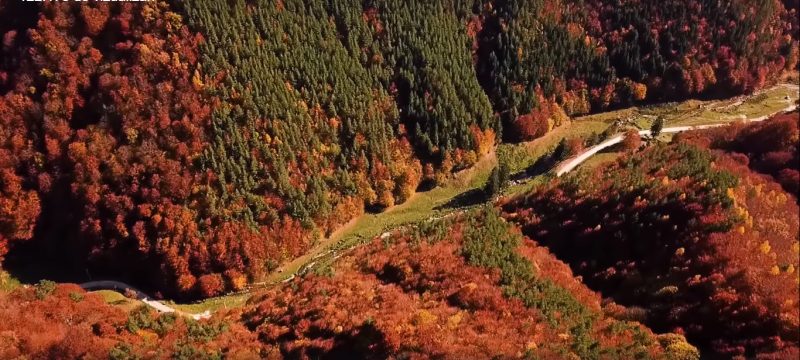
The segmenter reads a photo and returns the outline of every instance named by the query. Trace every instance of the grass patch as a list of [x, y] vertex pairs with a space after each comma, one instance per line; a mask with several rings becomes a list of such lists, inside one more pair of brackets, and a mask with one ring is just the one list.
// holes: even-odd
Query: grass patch
[[110, 290], [99, 290], [90, 292], [101, 296], [106, 303], [112, 304], [129, 300], [132, 300], [127, 298], [122, 294], [116, 291]]
[[[787, 87], [778, 87], [766, 91], [759, 95], [745, 101], [735, 111], [752, 117], [765, 115], [768, 113], [779, 111], [794, 103], [798, 98], [798, 91]], [[787, 102], [786, 98], [790, 99]]]
[[237, 308], [243, 306], [252, 295], [249, 293], [242, 293], [227, 295], [206, 299], [195, 303], [182, 304], [178, 304], [168, 301], [163, 302], [167, 305], [180, 311], [192, 314], [202, 313], [206, 311], [215, 311], [221, 309]]
[[98, 290], [89, 292], [91, 294], [95, 294], [100, 296], [106, 303], [122, 309], [126, 311], [130, 311], [139, 307], [144, 304], [140, 301], [135, 299], [131, 299], [126, 297], [122, 294], [116, 291], [110, 290]]
[[[342, 233], [338, 240], [329, 247], [330, 250], [340, 251], [348, 249], [359, 244], [365, 243], [389, 230], [430, 220], [443, 216], [459, 209], [459, 207], [452, 207], [448, 204], [458, 196], [482, 188], [496, 163], [496, 159], [487, 159], [476, 167], [458, 175], [447, 184], [428, 191], [415, 194], [411, 199], [404, 203], [377, 214], [366, 214], [358, 219], [355, 224], [346, 231]], [[324, 272], [333, 262], [333, 256], [328, 256], [317, 259], [317, 272]]]
[[497, 157], [507, 163], [512, 174], [522, 171], [534, 164], [540, 157], [550, 150], [556, 147], [563, 138], [573, 138], [578, 137], [585, 138], [589, 136], [593, 133], [601, 134], [614, 120], [609, 121], [599, 120], [593, 116], [589, 117], [578, 118], [566, 125], [556, 128], [544, 136], [529, 142], [521, 143], [508, 143], [500, 144], [497, 149]]
[[618, 158], [624, 154], [620, 152], [600, 152], [591, 157], [577, 167], [574, 171], [589, 170], [596, 168], [601, 165], [614, 161]]
[[502, 193], [503, 196], [509, 197], [530, 192], [536, 188], [546, 184], [555, 176], [551, 174], [542, 174], [531, 178], [524, 182], [517, 184], [512, 185], [506, 188]]
[[704, 124], [734, 122], [741, 119], [742, 115], [748, 118], [753, 118], [768, 115], [781, 110], [794, 103], [798, 98], [798, 91], [787, 86], [776, 86], [749, 97], [741, 97], [725, 100], [703, 101], [691, 100], [680, 103], [673, 103], [648, 107], [640, 109], [639, 113], [648, 117], [649, 123], [642, 123], [643, 128], [649, 128], [649, 124], [658, 116], [665, 117], [665, 127], [680, 126], [691, 126]]

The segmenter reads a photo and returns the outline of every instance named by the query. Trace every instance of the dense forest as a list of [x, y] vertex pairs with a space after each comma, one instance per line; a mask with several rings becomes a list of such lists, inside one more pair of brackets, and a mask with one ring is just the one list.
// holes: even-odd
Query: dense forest
[[[632, 319], [635, 312], [613, 303], [603, 301], [573, 276], [568, 266], [504, 221], [496, 210], [488, 208], [393, 233], [389, 238], [378, 239], [339, 260], [328, 276], [311, 276], [298, 283], [283, 285], [253, 298], [245, 308], [217, 314], [210, 320], [197, 322], [170, 314], [157, 315], [143, 306], [126, 313], [75, 287], [42, 283], [31, 289], [19, 289], [0, 298], [0, 312], [6, 320], [0, 326], [0, 337], [13, 328], [20, 335], [0, 342], [0, 356], [13, 357], [23, 354], [45, 358], [52, 354], [115, 359], [154, 358], [315, 358], [326, 359], [349, 358], [379, 359], [392, 358], [574, 358], [589, 359], [612, 358], [697, 359], [697, 350], [678, 334], [656, 335]], [[72, 318], [72, 327], [56, 325], [65, 318]], [[33, 314], [34, 319], [22, 319], [24, 313]]]
[[785, 173], [796, 170], [796, 164], [785, 166], [777, 179], [758, 172], [774, 172], [775, 160], [796, 152], [799, 119], [795, 113], [760, 124], [746, 126], [740, 125], [682, 134], [670, 145], [659, 144], [591, 172], [582, 172], [554, 182], [523, 197], [506, 200], [501, 206], [505, 217], [519, 224], [524, 233], [539, 241], [572, 267], [588, 286], [624, 305], [645, 309], [642, 321], [656, 331], [672, 331], [684, 334], [705, 353], [714, 357], [759, 356], [784, 359], [797, 357], [800, 316], [796, 301], [798, 297], [799, 235], [797, 192], [785, 192], [781, 187], [797, 186]]
[[[798, 112], [778, 116], [770, 121], [754, 125], [737, 124], [733, 126], [679, 134], [678, 138], [683, 142], [693, 143], [706, 147], [736, 153], [737, 161], [741, 162], [757, 172], [770, 175], [790, 194], [797, 195], [800, 191], [800, 153], [798, 149], [798, 143], [800, 136], [798, 129]], [[795, 195], [796, 200], [800, 199]]]
[[[0, 2], [0, 320], [0, 358], [220, 359], [225, 358], [369, 358], [683, 359], [716, 358], [796, 359], [800, 354], [800, 218], [800, 119], [795, 111], [765, 121], [676, 134], [668, 143], [615, 123], [601, 136], [625, 131], [616, 159], [560, 178], [543, 174], [532, 189], [504, 198], [511, 174], [497, 145], [541, 139], [581, 115], [628, 107], [691, 99], [715, 99], [753, 93], [798, 74], [798, 0], [156, 0], [143, 2]], [[338, 253], [309, 272], [258, 290], [251, 288], [291, 260], [305, 255], [324, 238], [365, 212], [377, 213], [408, 201], [416, 193], [451, 183], [450, 179], [484, 159], [499, 162], [485, 185], [454, 196], [477, 192], [494, 203], [440, 211], [426, 219], [362, 238], [364, 245]], [[111, 278], [132, 283], [157, 299], [193, 300], [246, 290], [251, 297], [239, 307], [215, 309], [211, 319], [195, 320], [177, 313], [158, 313], [134, 299], [110, 301], [107, 293], [86, 292], [71, 282]], [[551, 166], [600, 141], [597, 133], [590, 138], [565, 138], [538, 160]]]
[[749, 93], [775, 81], [783, 70], [797, 68], [797, 4], [790, 1], [717, 0], [611, 2], [578, 0], [384, 1], [238, 1], [158, 1], [141, 4], [4, 2], [0, 7], [2, 42], [0, 78], [0, 256], [27, 259], [28, 255], [84, 275], [123, 277], [168, 296], [207, 297], [257, 281], [283, 261], [301, 255], [320, 238], [366, 210], [376, 211], [402, 203], [421, 186], [433, 186], [492, 151], [497, 141], [531, 140], [570, 120], [570, 116], [638, 103]]
[[483, 28], [478, 37], [478, 56], [476, 66], [482, 83], [505, 127], [504, 138], [526, 140], [539, 137], [571, 115], [645, 102], [680, 99], [690, 96], [722, 96], [749, 92], [764, 86], [784, 69], [796, 68], [798, 62], [796, 6], [787, 2], [789, 11], [778, 1], [749, 2], [745, 1], [586, 1], [507, 0], [503, 1], [486, 1], [479, 16]]
[[[796, 304], [800, 245], [797, 194], [783, 190], [787, 185], [773, 167], [763, 168], [764, 154], [796, 151], [800, 122], [796, 112], [751, 125], [740, 124], [679, 134], [670, 144], [656, 142], [640, 151], [640, 146], [623, 146], [627, 153], [618, 160], [554, 180], [530, 192], [446, 217], [399, 228], [345, 254], [331, 265], [288, 283], [255, 294], [242, 308], [218, 309], [211, 319], [197, 321], [173, 314], [158, 314], [145, 306], [123, 309], [73, 285], [60, 285], [47, 281], [0, 294], [0, 353], [0, 357], [46, 358], [56, 356], [125, 359], [152, 358], [322, 358], [484, 358], [677, 359], [726, 358], [793, 359], [799, 355], [800, 312]], [[780, 173], [796, 165], [782, 162]]]
[[117, 360], [170, 358], [183, 360], [202, 359], [218, 359], [222, 356], [235, 359], [256, 359], [269, 354], [266, 350], [261, 352], [261, 346], [254, 334], [241, 324], [221, 319], [200, 322], [171, 314], [159, 314], [144, 306], [127, 311], [106, 303], [100, 295], [85, 292], [76, 285], [59, 285], [45, 281], [32, 288], [16, 290], [10, 293], [0, 293], [0, 314], [4, 320], [0, 326], [0, 358], [7, 359], [27, 358], [32, 359], [110, 359]]

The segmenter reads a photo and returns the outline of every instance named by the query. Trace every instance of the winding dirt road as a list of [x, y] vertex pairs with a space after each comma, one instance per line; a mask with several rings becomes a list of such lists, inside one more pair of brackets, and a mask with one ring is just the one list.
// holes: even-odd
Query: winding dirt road
[[[556, 176], [560, 176], [573, 170], [592, 156], [605, 149], [622, 142], [625, 134], [618, 134], [586, 150], [580, 154], [572, 158], [567, 160], [556, 166]], [[728, 122], [691, 126], [666, 127], [662, 129], [661, 133], [677, 133], [685, 131], [711, 128], [724, 126], [732, 124]], [[735, 119], [736, 120], [747, 122], [756, 122], [763, 121], [775, 115], [792, 111], [797, 109], [798, 105], [792, 104], [781, 110], [770, 115], [762, 116], [749, 119], [743, 116]], [[642, 130], [638, 132], [640, 136], [651, 136], [651, 130]]]

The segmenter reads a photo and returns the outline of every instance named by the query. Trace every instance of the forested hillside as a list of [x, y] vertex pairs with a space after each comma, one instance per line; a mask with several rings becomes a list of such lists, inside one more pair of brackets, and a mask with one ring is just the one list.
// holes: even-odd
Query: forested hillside
[[[602, 303], [599, 296], [582, 285], [565, 265], [502, 219], [497, 211], [490, 208], [404, 230], [373, 242], [336, 262], [330, 276], [311, 276], [255, 296], [245, 308], [216, 314], [211, 320], [198, 322], [168, 314], [156, 315], [143, 307], [125, 313], [101, 302], [98, 296], [73, 288], [43, 283], [32, 289], [19, 289], [8, 295], [0, 294], [0, 313], [8, 320], [0, 324], [0, 356], [9, 357], [25, 354], [38, 358], [54, 354], [119, 359], [144, 358], [284, 358], [299, 359], [474, 358], [697, 359], [697, 350], [677, 334], [656, 335], [636, 321], [629, 321], [630, 311], [616, 304]], [[17, 337], [6, 339], [1, 335], [16, 325]], [[35, 314], [34, 319], [22, 320], [22, 312]], [[73, 326], [62, 326], [63, 319], [72, 319]]]
[[76, 285], [57, 285], [51, 282], [43, 282], [32, 288], [25, 289], [21, 288], [9, 293], [0, 292], [0, 315], [4, 320], [0, 325], [0, 359], [105, 359], [118, 360], [141, 359], [179, 359], [183, 360], [228, 358], [233, 359], [250, 359], [267, 358], [271, 352], [277, 358], [276, 352], [263, 349], [255, 334], [239, 323], [221, 318], [199, 322], [172, 314], [159, 314], [144, 305], [127, 311], [120, 307], [107, 304], [100, 295], [86, 292]]
[[795, 129], [787, 134], [774, 134], [776, 141], [786, 135], [795, 142], [782, 142], [782, 151], [796, 143], [798, 118], [795, 113], [791, 119], [781, 118], [746, 127], [739, 126], [681, 136], [673, 145], [659, 144], [596, 170], [568, 176], [531, 193], [509, 200], [501, 205], [505, 217], [519, 224], [526, 235], [536, 238], [580, 275], [588, 286], [624, 305], [643, 308], [641, 320], [655, 331], [673, 331], [682, 333], [707, 356], [728, 358], [738, 356], [784, 359], [797, 357], [800, 316], [797, 305], [800, 240], [796, 194], [786, 193], [773, 178], [751, 171], [748, 167], [748, 156], [738, 153], [730, 154], [697, 146], [699, 140], [713, 133], [738, 134], [741, 138], [770, 129]]
[[134, 4], [41, 4], [41, 9], [19, 2], [4, 2], [1, 18], [15, 20], [3, 23], [2, 86], [3, 96], [0, 100], [0, 166], [2, 195], [0, 202], [0, 255], [20, 244], [32, 251], [19, 261], [61, 264], [61, 272], [68, 272], [73, 264], [79, 268], [89, 263], [108, 274], [137, 274], [157, 286], [179, 293], [195, 283], [179, 277], [190, 274], [186, 259], [191, 251], [208, 256], [208, 247], [226, 225], [208, 231], [200, 212], [206, 202], [199, 191], [213, 174], [203, 173], [195, 163], [208, 144], [213, 98], [197, 90], [200, 67], [197, 48], [203, 37], [189, 32], [178, 15], [162, 3]]
[[477, 66], [481, 81], [505, 127], [504, 137], [508, 139], [530, 139], [540, 136], [569, 116], [642, 102], [682, 99], [691, 96], [723, 96], [753, 91], [771, 81], [785, 69], [796, 68], [798, 60], [796, 6], [788, 12], [780, 1], [732, 1], [698, 0], [686, 1], [505, 0], [485, 2], [478, 12], [482, 30], [479, 34]]
[[84, 277], [113, 277], [129, 280], [165, 296], [189, 298], [213, 296], [258, 281], [284, 261], [302, 255], [317, 240], [366, 210], [375, 212], [405, 201], [418, 189], [440, 184], [454, 171], [467, 168], [492, 151], [497, 141], [531, 140], [570, 120], [570, 116], [639, 103], [748, 93], [776, 81], [783, 70], [797, 68], [797, 2], [749, 0], [716, 1], [460, 0], [428, 1], [175, 0], [117, 4], [3, 2], [0, 6], [0, 183], [0, 254], [7, 264], [29, 264], [33, 260]]
[[771, 175], [788, 193], [794, 195], [796, 201], [800, 192], [800, 153], [798, 149], [798, 143], [800, 136], [798, 112], [776, 116], [773, 120], [755, 125], [736, 124], [735, 126], [679, 134], [679, 141], [698, 144], [703, 146], [735, 153], [736, 159], [759, 173]]

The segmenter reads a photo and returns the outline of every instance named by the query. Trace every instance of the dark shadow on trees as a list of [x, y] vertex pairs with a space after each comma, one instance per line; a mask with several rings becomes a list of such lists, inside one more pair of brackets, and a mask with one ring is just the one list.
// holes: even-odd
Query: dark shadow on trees
[[486, 201], [486, 198], [482, 189], [476, 188], [461, 193], [452, 198], [447, 202], [438, 206], [434, 207], [434, 210], [452, 210], [460, 208], [468, 207], [480, 204]]

